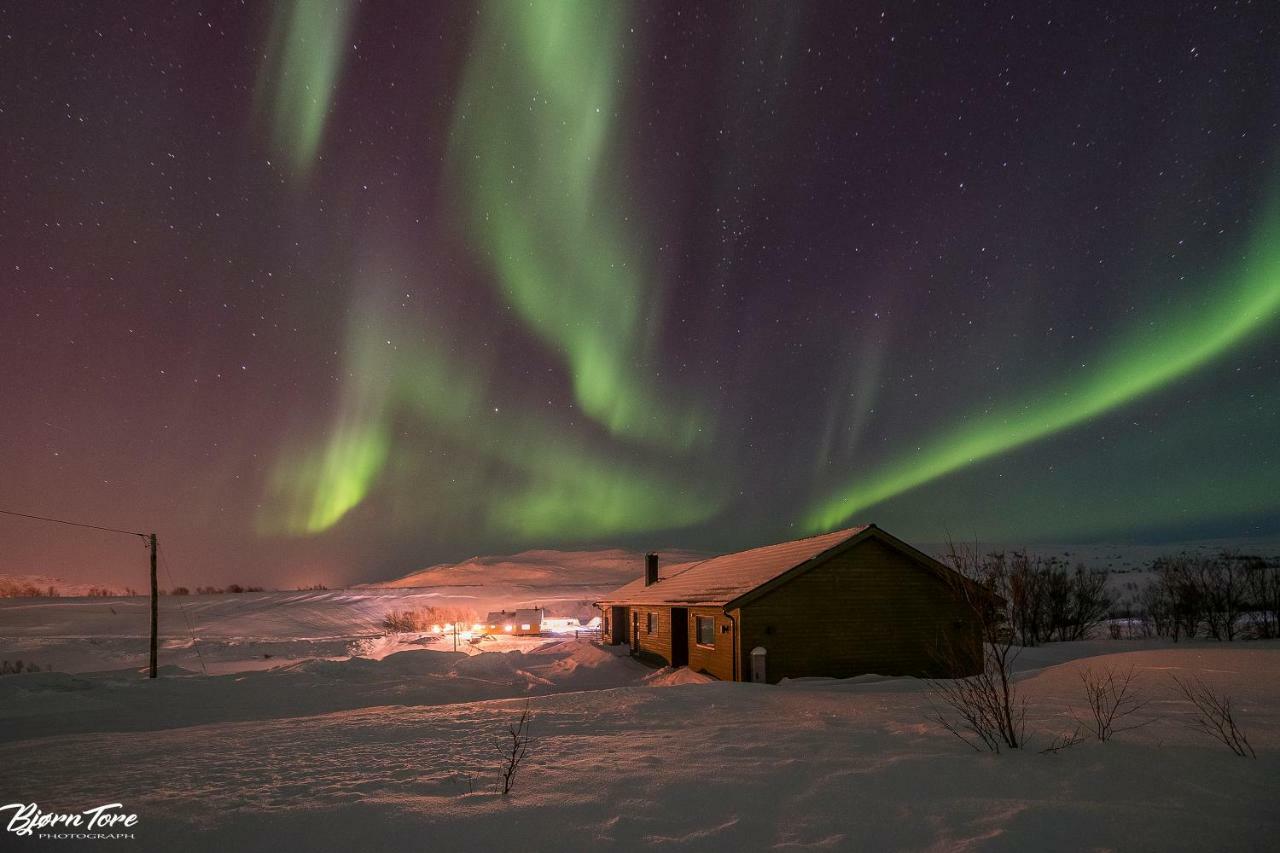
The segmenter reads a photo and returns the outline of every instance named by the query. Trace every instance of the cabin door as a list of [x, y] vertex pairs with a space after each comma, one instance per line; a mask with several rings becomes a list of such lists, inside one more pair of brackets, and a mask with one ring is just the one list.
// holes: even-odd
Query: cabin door
[[676, 667], [687, 666], [689, 661], [688, 628], [688, 608], [671, 608], [671, 666]]
[[610, 645], [618, 645], [623, 643], [626, 635], [626, 618], [627, 608], [616, 606], [611, 607], [610, 630]]

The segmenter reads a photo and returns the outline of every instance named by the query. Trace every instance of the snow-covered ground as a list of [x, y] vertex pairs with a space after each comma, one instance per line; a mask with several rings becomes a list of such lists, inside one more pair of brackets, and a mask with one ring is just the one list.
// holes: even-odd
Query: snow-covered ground
[[[1100, 640], [1024, 651], [1018, 682], [1031, 702], [1032, 750], [997, 755], [977, 754], [931, 722], [927, 687], [914, 679], [806, 680], [773, 686], [713, 682], [685, 671], [651, 670], [612, 649], [566, 639], [506, 639], [458, 654], [409, 638], [379, 639], [373, 605], [354, 597], [346, 627], [334, 602], [304, 597], [293, 615], [269, 617], [268, 600], [245, 595], [209, 607], [199, 622], [221, 635], [283, 644], [287, 624], [316, 640], [363, 643], [370, 656], [333, 655], [208, 676], [172, 665], [157, 682], [139, 678], [134, 665], [107, 673], [88, 639], [79, 640], [93, 666], [0, 678], [0, 803], [35, 802], [46, 811], [73, 812], [116, 801], [139, 816], [132, 841], [69, 841], [66, 849], [97, 843], [138, 850], [359, 850], [460, 848], [753, 850], [817, 848], [835, 850], [1266, 850], [1280, 837], [1280, 643], [1170, 644]], [[1080, 669], [1135, 666], [1149, 724], [1104, 743], [1087, 742], [1057, 754], [1038, 754], [1083, 709]], [[1241, 759], [1188, 728], [1189, 706], [1174, 691], [1170, 673], [1194, 674], [1231, 695], [1258, 759]], [[501, 762], [497, 746], [527, 704], [533, 716], [531, 757], [510, 798], [493, 792]], [[114, 630], [108, 614], [78, 612], [74, 601], [59, 600], [44, 617], [70, 634]], [[39, 616], [0, 608], [0, 636], [37, 640]], [[0, 849], [44, 849], [48, 844], [2, 832]]]
[[[355, 588], [342, 590], [175, 596], [160, 597], [160, 663], [212, 674], [276, 667], [284, 663], [318, 658], [343, 660], [353, 655], [376, 658], [407, 648], [452, 647], [452, 642], [416, 636], [387, 641], [381, 622], [390, 611], [434, 607], [464, 607], [482, 616], [487, 610], [526, 605], [525, 599], [453, 588]], [[139, 667], [148, 663], [149, 601], [146, 597], [81, 598], [0, 598], [0, 658], [73, 673]], [[539, 587], [549, 595], [548, 613], [592, 614], [589, 607], [564, 604], [565, 596], [582, 596], [580, 589], [556, 598], [556, 587]]]

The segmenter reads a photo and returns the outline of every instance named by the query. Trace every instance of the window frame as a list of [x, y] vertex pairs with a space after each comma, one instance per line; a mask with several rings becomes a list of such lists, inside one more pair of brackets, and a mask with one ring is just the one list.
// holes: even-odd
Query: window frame
[[657, 626], [657, 614], [652, 611], [646, 612], [646, 634], [651, 634], [655, 633]]
[[[695, 643], [698, 647], [713, 649], [715, 648], [716, 629], [716, 621], [715, 616], [695, 615]], [[710, 642], [704, 642], [702, 637], [704, 621], [709, 627], [707, 632], [710, 638]]]

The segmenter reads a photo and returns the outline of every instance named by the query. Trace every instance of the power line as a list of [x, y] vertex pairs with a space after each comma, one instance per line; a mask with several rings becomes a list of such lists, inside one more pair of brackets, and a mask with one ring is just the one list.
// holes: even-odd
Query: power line
[[146, 538], [147, 534], [115, 528], [84, 523], [18, 512], [4, 509], [0, 509], [1, 514], [73, 526]]
[[157, 576], [158, 542], [156, 533], [147, 534], [111, 527], [78, 522], [70, 520], [0, 509], [0, 514], [82, 528], [139, 537], [150, 552], [150, 582], [151, 588], [150, 605], [150, 661], [149, 674], [152, 679], [157, 678], [158, 642], [158, 591]]
[[169, 567], [169, 562], [164, 551], [160, 550], [158, 545], [159, 560], [171, 585], [171, 597], [177, 598], [178, 607], [182, 613], [192, 640], [192, 645], [205, 676], [209, 674], [197, 640], [192, 623], [180, 596], [172, 596], [172, 590], [176, 585]]

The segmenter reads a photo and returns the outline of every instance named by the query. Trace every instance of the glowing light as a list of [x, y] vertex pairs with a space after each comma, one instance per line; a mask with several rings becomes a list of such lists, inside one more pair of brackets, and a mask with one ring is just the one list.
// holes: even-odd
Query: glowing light
[[854, 483], [811, 509], [803, 523], [811, 530], [832, 529], [859, 512], [882, 501], [964, 467], [1079, 424], [1163, 386], [1204, 365], [1273, 320], [1280, 306], [1280, 218], [1273, 210], [1256, 232], [1244, 263], [1230, 280], [1234, 286], [1214, 288], [1215, 302], [1187, 307], [1178, 314], [1153, 320], [1144, 331], [1133, 335], [1081, 373], [1044, 396], [1027, 399], [997, 412], [972, 418], [962, 427], [923, 446], [916, 454]]
[[273, 146], [286, 156], [295, 174], [301, 176], [308, 172], [318, 154], [339, 77], [350, 47], [348, 42], [355, 11], [353, 0], [280, 0], [274, 7], [274, 17], [258, 82], [257, 99], [260, 110], [270, 110]]
[[492, 2], [485, 6], [456, 110], [451, 147], [458, 197], [470, 214], [470, 234], [479, 239], [478, 253], [493, 272], [499, 287], [531, 331], [566, 360], [577, 400], [584, 411], [613, 434], [668, 447], [687, 448], [706, 436], [710, 419], [666, 390], [659, 396], [651, 382], [654, 342], [661, 311], [653, 273], [646, 266], [641, 224], [627, 209], [628, 191], [617, 183], [620, 167], [616, 129], [626, 53], [625, 5], [538, 0], [519, 4]]
[[[631, 462], [615, 448], [600, 446], [576, 436], [547, 412], [530, 413], [518, 420], [493, 419], [484, 365], [459, 355], [449, 330], [426, 321], [410, 326], [396, 319], [375, 290], [360, 297], [349, 312], [345, 359], [347, 378], [340, 387], [333, 426], [321, 441], [308, 436], [301, 449], [288, 445], [272, 467], [258, 525], [263, 533], [312, 535], [329, 529], [365, 499], [388, 467], [394, 418], [413, 414], [434, 439], [456, 447], [470, 469], [500, 472], [501, 486], [491, 488], [481, 480], [473, 491], [450, 494], [453, 507], [470, 506], [491, 530], [523, 536], [569, 535], [580, 538], [685, 526], [713, 515], [722, 503], [703, 481], [687, 489], [676, 474], [655, 474], [639, 461]], [[389, 347], [387, 341], [405, 341], [401, 346]]]

